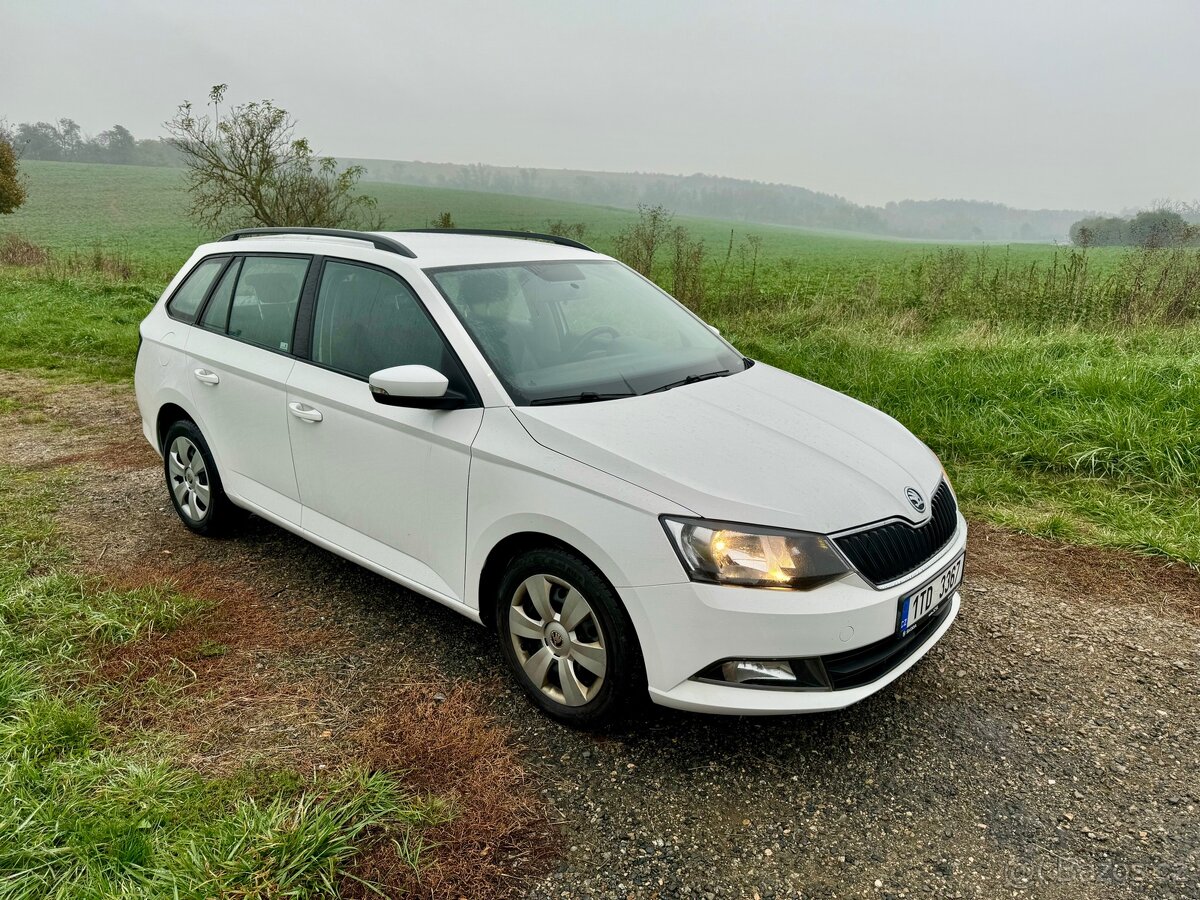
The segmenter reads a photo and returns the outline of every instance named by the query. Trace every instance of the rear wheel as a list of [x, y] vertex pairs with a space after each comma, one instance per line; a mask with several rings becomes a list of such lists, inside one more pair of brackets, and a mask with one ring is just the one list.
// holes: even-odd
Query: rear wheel
[[497, 628], [506, 659], [523, 689], [540, 708], [567, 725], [595, 728], [613, 723], [645, 698], [645, 678], [636, 636], [624, 608], [610, 586], [589, 563], [563, 550], [552, 548], [528, 552], [516, 558], [502, 581], [497, 606]]
[[205, 535], [216, 535], [229, 529], [236, 515], [236, 509], [224, 493], [219, 474], [206, 441], [195, 424], [187, 420], [180, 420], [169, 427], [164, 438], [164, 474], [173, 505], [182, 522], [194, 532]]

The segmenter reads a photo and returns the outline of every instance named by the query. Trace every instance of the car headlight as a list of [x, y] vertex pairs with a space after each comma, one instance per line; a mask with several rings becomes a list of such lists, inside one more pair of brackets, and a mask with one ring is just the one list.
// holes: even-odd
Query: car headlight
[[662, 522], [690, 578], [695, 581], [729, 585], [807, 590], [847, 574], [849, 568], [826, 536], [812, 533], [755, 527], [741, 524], [663, 516]]

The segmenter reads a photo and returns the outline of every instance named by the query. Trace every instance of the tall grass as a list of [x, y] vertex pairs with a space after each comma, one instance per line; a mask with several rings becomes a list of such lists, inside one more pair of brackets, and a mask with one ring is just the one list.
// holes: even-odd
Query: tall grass
[[99, 380], [126, 380], [131, 377], [138, 341], [137, 327], [159, 295], [163, 282], [148, 280], [127, 280], [96, 272], [74, 275], [39, 267], [9, 267], [0, 267], [0, 367], [11, 369], [36, 369], [44, 373]]
[[[814, 324], [852, 321], [875, 322], [921, 333], [938, 324], [955, 321], [993, 325], [1106, 327], [1175, 326], [1200, 319], [1200, 250], [1182, 248], [1126, 251], [1122, 256], [1105, 255], [1098, 262], [1090, 250], [1057, 249], [1043, 259], [1015, 259], [1009, 250], [952, 247], [917, 253], [903, 263], [859, 271], [852, 277], [814, 279], [801, 260], [762, 262], [750, 248], [719, 261], [704, 260], [704, 289], [675, 292], [703, 315], [722, 318], [767, 316], [782, 327], [807, 328]], [[695, 273], [677, 265], [654, 273], [664, 286], [694, 284]]]

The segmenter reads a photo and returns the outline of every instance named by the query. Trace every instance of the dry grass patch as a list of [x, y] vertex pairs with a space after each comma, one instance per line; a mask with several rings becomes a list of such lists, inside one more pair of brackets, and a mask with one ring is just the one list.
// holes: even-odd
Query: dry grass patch
[[[140, 434], [135, 437], [127, 437], [89, 446], [84, 449], [66, 452], [36, 461], [31, 467], [41, 469], [53, 469], [83, 464], [100, 464], [109, 473], [122, 473], [140, 470], [159, 463], [158, 457]], [[92, 443], [85, 440], [81, 442], [86, 445]]]
[[[291, 617], [286, 621], [244, 584], [208, 573], [173, 581], [171, 586], [192, 596], [221, 596], [217, 603], [194, 620], [169, 633], [151, 635], [108, 654], [99, 667], [100, 677], [117, 687], [111, 717], [129, 727], [163, 729], [182, 736], [189, 751], [185, 762], [208, 775], [222, 775], [262, 761], [310, 772], [351, 764], [367, 771], [392, 773], [421, 794], [445, 799], [452, 815], [425, 833], [426, 846], [399, 855], [386, 841], [373, 846], [357, 861], [343, 887], [346, 897], [375, 896], [354, 878], [422, 896], [485, 899], [516, 894], [525, 877], [542, 871], [553, 854], [554, 835], [507, 733], [474, 698], [487, 689], [481, 685], [413, 683], [400, 667], [357, 691], [331, 677], [323, 666], [354, 641], [335, 626]], [[143, 583], [150, 571], [125, 574], [123, 585]], [[410, 863], [414, 852], [423, 860], [419, 874]]]
[[16, 233], [7, 233], [0, 241], [0, 265], [6, 265], [27, 267], [44, 266], [50, 262], [50, 254], [48, 250], [27, 240]]
[[108, 250], [96, 244], [90, 251], [74, 251], [64, 254], [57, 254], [15, 233], [6, 233], [0, 241], [0, 265], [39, 269], [43, 273], [57, 278], [76, 277], [82, 275], [99, 275], [110, 280], [127, 281], [141, 275], [141, 267], [128, 252]]
[[1176, 561], [1071, 544], [1013, 532], [984, 522], [972, 521], [968, 552], [967, 584], [977, 571], [989, 579], [1049, 592], [1087, 604], [1121, 605], [1153, 610], [1160, 615], [1176, 615], [1188, 621], [1200, 623], [1200, 573], [1194, 567]]
[[200, 564], [168, 576], [150, 564], [109, 577], [108, 581], [121, 591], [155, 584], [205, 602], [207, 609], [178, 628], [117, 648], [98, 661], [96, 676], [114, 688], [108, 715], [124, 727], [153, 728], [182, 736], [189, 763], [204, 771], [224, 772], [267, 755], [276, 762], [285, 758], [303, 768], [304, 746], [286, 732], [317, 699], [316, 686], [310, 680], [281, 677], [288, 661], [318, 645], [328, 644], [328, 638], [293, 618], [283, 619], [278, 610], [267, 607], [250, 587]]
[[[353, 737], [370, 769], [405, 770], [411, 783], [449, 799], [456, 811], [452, 818], [427, 834], [437, 846], [419, 880], [412, 880], [408, 889], [429, 897], [493, 898], [516, 896], [525, 878], [544, 871], [555, 854], [555, 836], [507, 732], [479, 704], [477, 699], [489, 686], [457, 684], [443, 690], [431, 684], [399, 684], [390, 692], [387, 701], [372, 712]], [[363, 876], [391, 883], [397, 873], [386, 856], [369, 856], [363, 860]], [[347, 896], [368, 896], [351, 890]]]
[[[130, 726], [168, 730], [185, 738], [188, 764], [208, 774], [224, 774], [264, 760], [309, 772], [351, 764], [366, 771], [392, 773], [421, 794], [445, 799], [452, 815], [425, 833], [425, 845], [398, 855], [388, 842], [377, 843], [357, 860], [342, 888], [347, 897], [376, 896], [355, 879], [388, 886], [403, 895], [480, 899], [515, 895], [527, 877], [542, 872], [553, 855], [554, 834], [508, 734], [475, 699], [496, 685], [414, 682], [403, 664], [381, 672], [368, 670], [361, 683], [346, 684], [331, 675], [339, 656], [360, 650], [353, 636], [294, 602], [281, 609], [248, 584], [203, 566], [194, 566], [169, 581], [171, 589], [214, 602], [202, 615], [169, 633], [152, 635], [107, 654], [97, 671], [117, 688], [112, 717]], [[115, 582], [126, 588], [163, 582], [153, 566], [124, 572]], [[414, 853], [422, 859], [420, 873], [410, 864]]]

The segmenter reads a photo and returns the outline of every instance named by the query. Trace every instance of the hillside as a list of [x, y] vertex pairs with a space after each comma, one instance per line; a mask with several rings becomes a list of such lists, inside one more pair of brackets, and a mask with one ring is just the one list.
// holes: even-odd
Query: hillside
[[[152, 253], [177, 265], [199, 242], [214, 237], [188, 221], [182, 169], [86, 163], [26, 161], [21, 165], [29, 180], [29, 200], [22, 209], [0, 221], [0, 230], [18, 232], [38, 243], [57, 248], [88, 248], [101, 239], [108, 248], [136, 247], [142, 256]], [[637, 218], [632, 210], [561, 200], [513, 196], [502, 193], [373, 182], [362, 186], [376, 198], [388, 228], [423, 227], [442, 212], [450, 212], [461, 227], [545, 230], [554, 221], [586, 224], [588, 242], [605, 252], [611, 249], [611, 236]], [[760, 255], [764, 260], [807, 259], [810, 266], [816, 258], [832, 266], [851, 264], [857, 269], [900, 259], [928, 247], [919, 243], [750, 223], [733, 223], [712, 218], [680, 215], [674, 220], [706, 243], [713, 256], [726, 252], [732, 232], [739, 243], [750, 233], [761, 239]], [[1021, 255], [1041, 256], [1043, 248], [1021, 248]]]
[[842, 197], [795, 186], [700, 174], [686, 176], [648, 173], [625, 173], [367, 159], [346, 159], [342, 162], [364, 165], [373, 181], [554, 199], [635, 209], [639, 204], [662, 205], [683, 214], [726, 220], [933, 240], [972, 240], [1037, 242], [1066, 241], [1070, 225], [1090, 213], [1079, 210], [1032, 210], [1011, 208], [1002, 204], [969, 200], [905, 200], [878, 207], [858, 205]]
[[[678, 213], [733, 222], [767, 224], [927, 240], [1015, 242], [1066, 241], [1071, 224], [1095, 213], [1081, 210], [1034, 210], [1011, 208], [999, 203], [959, 199], [903, 200], [878, 207], [856, 204], [842, 197], [793, 185], [700, 174], [631, 173], [371, 159], [343, 158], [342, 163], [364, 165], [372, 181], [413, 186], [446, 188], [607, 206], [632, 210], [640, 205], [663, 206]], [[178, 167], [180, 155], [160, 138], [138, 140], [120, 124], [94, 137], [83, 136], [76, 122], [62, 118], [57, 126], [47, 122], [20, 123], [13, 129], [15, 146], [25, 161], [90, 163]]]

